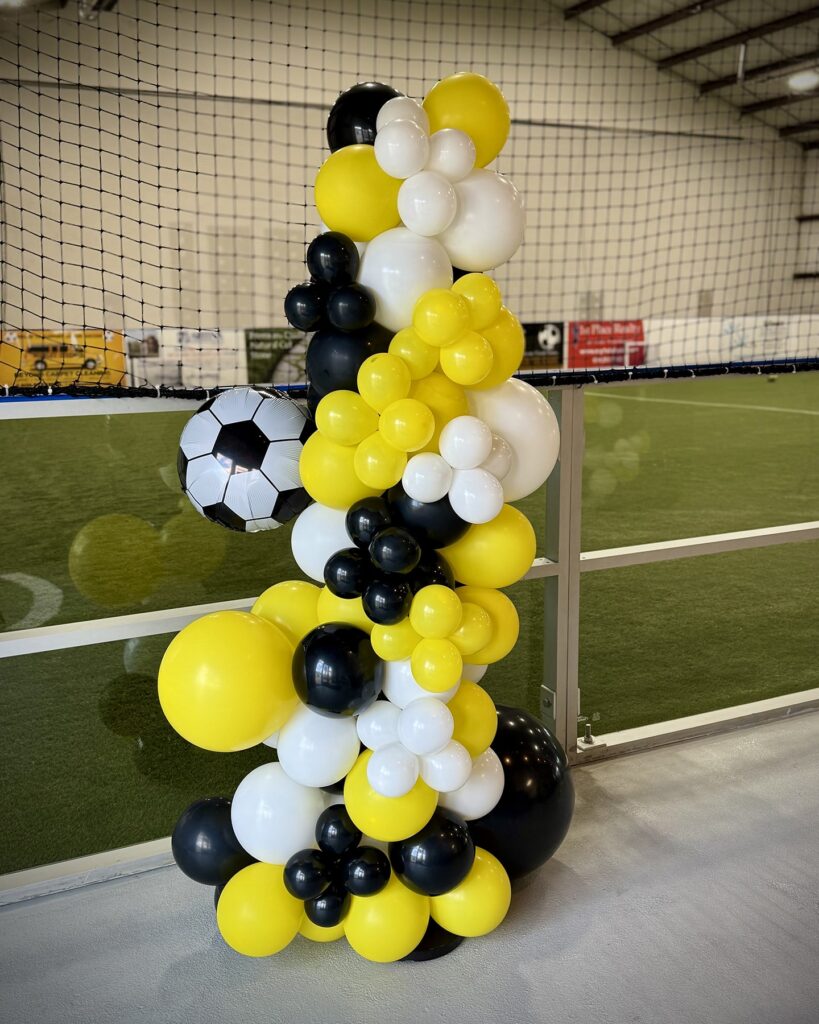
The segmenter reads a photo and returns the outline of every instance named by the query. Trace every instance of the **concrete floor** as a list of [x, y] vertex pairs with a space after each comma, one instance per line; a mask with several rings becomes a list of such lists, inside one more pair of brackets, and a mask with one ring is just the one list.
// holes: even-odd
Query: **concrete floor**
[[517, 892], [509, 918], [494, 935], [465, 943], [448, 958], [432, 963], [377, 966], [362, 961], [343, 943], [320, 947], [300, 939], [276, 958], [253, 962], [233, 955], [215, 931], [211, 893], [169, 868], [3, 909], [0, 913], [0, 1020], [14, 1024], [87, 1024], [205, 1022], [248, 1024], [397, 1024], [425, 1022], [593, 1022], [597, 1024], [817, 1024], [819, 1010], [819, 715], [810, 715], [582, 768], [575, 772], [578, 800], [574, 827], [556, 858]]

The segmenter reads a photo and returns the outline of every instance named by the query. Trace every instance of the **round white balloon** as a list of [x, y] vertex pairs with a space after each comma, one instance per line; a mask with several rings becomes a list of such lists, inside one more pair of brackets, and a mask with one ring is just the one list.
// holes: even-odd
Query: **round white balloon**
[[449, 492], [449, 501], [456, 514], [463, 520], [472, 524], [480, 524], [489, 522], [501, 512], [504, 502], [503, 488], [499, 480], [485, 469], [478, 468], [465, 470], [456, 470], [453, 475], [453, 480]]
[[479, 682], [483, 678], [487, 671], [489, 665], [471, 664], [465, 662], [463, 666], [463, 678], [473, 682]]
[[232, 799], [231, 820], [237, 839], [246, 852], [257, 860], [275, 864], [285, 864], [292, 855], [300, 850], [315, 846], [315, 824], [317, 818], [325, 808], [324, 794], [319, 789], [309, 788], [294, 781], [285, 772], [280, 764], [274, 763], [260, 766], [248, 774], [239, 785]]
[[264, 740], [263, 741], [264, 745], [275, 749], [277, 745], [279, 737], [279, 731], [277, 731]]
[[387, 797], [400, 797], [409, 792], [415, 784], [419, 775], [419, 766], [417, 757], [408, 750], [399, 742], [381, 748], [373, 753], [367, 765], [367, 776], [371, 787], [378, 793]]
[[485, 271], [503, 264], [513, 256], [523, 241], [525, 218], [522, 198], [511, 181], [492, 171], [477, 168], [464, 179], [454, 185], [458, 207], [457, 215], [440, 237], [452, 264], [466, 271]]
[[330, 508], [318, 503], [313, 503], [304, 510], [295, 521], [291, 534], [291, 548], [296, 562], [306, 575], [323, 584], [324, 580], [324, 567], [328, 559], [339, 550], [354, 546], [345, 526], [346, 511]]
[[454, 728], [454, 717], [446, 704], [432, 697], [425, 697], [411, 702], [400, 713], [398, 721], [398, 737], [401, 743], [414, 754], [421, 756], [434, 753], [442, 749], [451, 739]]
[[497, 434], [493, 433], [492, 449], [487, 459], [481, 464], [480, 468], [485, 469], [499, 480], [503, 479], [508, 473], [511, 468], [513, 459], [513, 453], [510, 445], [504, 438]]
[[437, 131], [430, 136], [429, 145], [429, 154], [426, 169], [437, 173], [452, 182], [460, 181], [473, 170], [476, 156], [475, 146], [471, 138], [463, 131], [448, 128]]
[[402, 485], [407, 495], [415, 500], [430, 503], [441, 499], [448, 493], [452, 480], [452, 469], [443, 457], [436, 453], [426, 452], [414, 455], [408, 461], [402, 479]]
[[377, 700], [356, 718], [357, 731], [359, 740], [367, 747], [373, 751], [398, 741], [398, 720], [402, 710], [387, 700]]
[[492, 432], [485, 422], [475, 416], [459, 416], [449, 421], [442, 430], [439, 441], [439, 450], [441, 455], [448, 464], [455, 469], [470, 469], [478, 467], [490, 454], [492, 446]]
[[426, 112], [420, 103], [407, 96], [399, 96], [387, 101], [379, 110], [376, 120], [376, 131], [380, 132], [386, 125], [393, 121], [406, 119], [416, 122], [427, 134], [429, 130], [429, 121]]
[[385, 173], [394, 178], [405, 179], [417, 174], [424, 166], [428, 158], [429, 141], [425, 130], [414, 121], [406, 119], [397, 119], [390, 122], [377, 132], [374, 145], [376, 161]]
[[423, 781], [431, 788], [441, 793], [448, 793], [459, 789], [466, 784], [471, 774], [473, 765], [471, 757], [465, 747], [457, 741], [451, 740], [442, 750], [420, 758], [420, 771]]
[[502, 764], [494, 750], [490, 747], [473, 762], [471, 772], [466, 782], [459, 788], [442, 796], [439, 801], [442, 806], [460, 815], [466, 820], [477, 819], [487, 814], [496, 806], [503, 792], [504, 784], [504, 774]]
[[[458, 689], [460, 681], [454, 686], [444, 692], [432, 694], [417, 683], [412, 675], [410, 659], [399, 661], [388, 661], [383, 663], [383, 683], [382, 690], [384, 695], [392, 703], [403, 709], [413, 701], [429, 697], [446, 703], [454, 696]], [[468, 666], [464, 665], [464, 671]]]
[[359, 742], [354, 718], [337, 716], [330, 717], [316, 713], [304, 705], [300, 705], [280, 731], [277, 749], [279, 763], [289, 777], [304, 786], [317, 787], [328, 786], [344, 778], [354, 765], [359, 753]]
[[446, 229], [453, 219], [457, 210], [457, 204], [455, 192], [450, 182], [440, 175], [428, 170], [423, 170], [405, 179], [399, 190], [397, 202], [399, 215], [407, 228], [422, 236], [434, 236]]

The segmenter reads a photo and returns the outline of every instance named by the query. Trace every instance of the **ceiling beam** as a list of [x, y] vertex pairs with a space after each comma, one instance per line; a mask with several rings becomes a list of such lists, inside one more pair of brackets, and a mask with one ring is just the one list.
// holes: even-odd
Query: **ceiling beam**
[[658, 68], [664, 69], [744, 43], [809, 21], [819, 19], [819, 6], [814, 6], [794, 13], [704, 44], [662, 58], [656, 62]]
[[741, 114], [754, 114], [769, 110], [791, 105], [806, 100], [814, 99], [819, 97], [819, 90], [813, 90], [809, 92], [785, 94], [767, 99], [754, 102], [740, 106], [739, 110]]
[[789, 125], [780, 129], [778, 133], [780, 137], [785, 138], [802, 133], [814, 131], [819, 131], [819, 120], [810, 120]]
[[[796, 56], [785, 58], [745, 70], [742, 79], [742, 83], [777, 73], [799, 65], [819, 59], [819, 47]], [[736, 74], [706, 81], [699, 85], [699, 91], [701, 95], [734, 85], [741, 84]]]
[[619, 46], [634, 39], [677, 23], [688, 18], [716, 8], [725, 4], [731, 0], [699, 0], [699, 2], [691, 3], [684, 7], [642, 23], [608, 37], [614, 46]]
[[604, 5], [609, 0], [580, 0], [580, 2], [576, 3], [569, 7], [564, 9], [564, 18], [568, 20], [572, 19], [592, 10]]
[[808, 151], [819, 150], [819, 140], [803, 143], [801, 144], [802, 150], [806, 152]]

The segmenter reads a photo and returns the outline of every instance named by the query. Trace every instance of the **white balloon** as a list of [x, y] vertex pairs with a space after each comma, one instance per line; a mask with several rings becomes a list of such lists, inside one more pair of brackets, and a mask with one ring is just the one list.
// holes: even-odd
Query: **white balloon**
[[485, 469], [499, 480], [503, 479], [508, 473], [511, 468], [513, 459], [513, 453], [510, 445], [504, 438], [497, 434], [493, 433], [492, 449], [487, 459], [481, 464], [480, 468]]
[[325, 808], [324, 794], [320, 790], [306, 787], [290, 779], [279, 763], [261, 765], [248, 774], [239, 785], [232, 799], [231, 818], [233, 829], [240, 844], [255, 859], [275, 864], [285, 864], [290, 856], [302, 849], [315, 847], [315, 825], [317, 817]]
[[436, 453], [427, 452], [414, 455], [408, 461], [402, 479], [402, 485], [407, 495], [414, 500], [425, 502], [433, 502], [441, 499], [448, 493], [452, 480], [452, 469], [443, 457]]
[[423, 781], [431, 788], [441, 793], [449, 793], [459, 789], [466, 784], [472, 771], [472, 760], [464, 745], [452, 739], [442, 750], [420, 758], [420, 771]]
[[439, 450], [441, 455], [448, 464], [455, 469], [472, 469], [477, 467], [489, 456], [492, 446], [492, 432], [485, 422], [475, 416], [463, 415], [450, 420], [444, 427], [439, 438]]
[[400, 711], [398, 722], [398, 737], [401, 743], [414, 754], [421, 756], [435, 753], [443, 748], [452, 738], [454, 727], [454, 718], [446, 704], [432, 697], [425, 697], [413, 701]]
[[523, 241], [525, 218], [522, 197], [510, 181], [495, 172], [476, 168], [464, 179], [454, 185], [459, 210], [452, 222], [439, 237], [453, 265], [468, 271], [485, 271], [503, 264], [513, 256]]
[[464, 131], [449, 128], [437, 131], [430, 136], [429, 153], [426, 169], [436, 172], [451, 182], [461, 181], [473, 170], [476, 154], [474, 142]]
[[383, 680], [382, 691], [389, 701], [402, 709], [412, 702], [421, 698], [432, 697], [437, 700], [447, 703], [454, 696], [458, 689], [460, 682], [444, 692], [432, 694], [423, 688], [415, 681], [411, 671], [411, 664], [409, 659], [400, 661], [388, 661], [383, 663]]
[[501, 512], [504, 504], [504, 492], [500, 481], [485, 469], [478, 468], [466, 470], [455, 470], [449, 493], [449, 501], [456, 514], [463, 520], [472, 524], [480, 524], [489, 522]]
[[389, 176], [400, 179], [406, 179], [418, 173], [424, 166], [427, 160], [429, 147], [428, 137], [423, 128], [414, 121], [405, 118], [391, 121], [378, 131], [374, 143], [375, 158], [382, 170]]
[[398, 741], [398, 720], [402, 710], [389, 701], [377, 700], [356, 718], [358, 739], [369, 749], [375, 750]]
[[422, 105], [417, 101], [405, 96], [397, 96], [386, 102], [379, 110], [376, 120], [376, 131], [380, 132], [387, 124], [395, 120], [406, 119], [416, 122], [427, 134], [429, 130], [429, 122], [427, 114]]
[[489, 665], [472, 664], [464, 663], [463, 668], [463, 678], [473, 682], [479, 682], [483, 678], [487, 671]]
[[411, 324], [415, 303], [425, 292], [437, 288], [449, 289], [453, 280], [452, 267], [445, 251], [437, 239], [421, 237], [403, 226], [381, 233], [370, 241], [359, 266], [358, 282], [372, 291], [376, 301], [376, 321], [389, 330], [397, 331]]
[[304, 510], [295, 521], [291, 535], [291, 547], [295, 560], [304, 573], [320, 583], [324, 584], [324, 566], [328, 559], [338, 551], [352, 546], [352, 541], [347, 532], [345, 524], [346, 511], [330, 508], [318, 503], [313, 503]]
[[399, 190], [397, 202], [399, 215], [407, 228], [422, 236], [434, 236], [446, 229], [453, 219], [457, 211], [457, 203], [454, 189], [447, 179], [429, 170], [423, 170], [406, 178]]
[[263, 741], [264, 745], [268, 746], [275, 749], [278, 743], [279, 737], [279, 731], [277, 731], [264, 740]]
[[281, 730], [277, 750], [279, 763], [289, 777], [304, 786], [317, 787], [328, 786], [344, 778], [354, 765], [359, 753], [359, 742], [354, 718], [337, 716], [332, 717], [319, 714], [301, 704]]
[[502, 481], [505, 501], [515, 501], [532, 493], [542, 485], [556, 464], [559, 452], [560, 440], [558, 424], [554, 412], [545, 397], [533, 387], [521, 380], [511, 378], [498, 387], [484, 391], [467, 391], [471, 411], [507, 441], [513, 453], [511, 468]]
[[490, 747], [474, 760], [469, 778], [460, 788], [446, 794], [440, 798], [440, 805], [460, 815], [466, 820], [476, 819], [488, 814], [496, 805], [502, 796], [504, 785], [504, 774], [501, 762], [494, 750]]
[[378, 793], [387, 797], [400, 797], [409, 792], [415, 784], [419, 775], [419, 766], [417, 757], [408, 750], [400, 743], [393, 743], [374, 752], [367, 765], [367, 776], [371, 787]]

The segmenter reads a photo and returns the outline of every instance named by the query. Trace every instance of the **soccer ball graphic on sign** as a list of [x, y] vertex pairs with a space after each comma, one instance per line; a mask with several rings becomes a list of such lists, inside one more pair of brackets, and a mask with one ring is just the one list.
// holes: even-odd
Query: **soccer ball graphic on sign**
[[218, 395], [204, 404], [186, 425], [180, 440], [178, 471], [182, 488], [196, 509], [207, 519], [234, 530], [245, 532], [257, 532], [276, 528], [299, 514], [311, 501], [300, 482], [299, 459], [303, 444], [313, 429], [311, 421], [295, 402], [273, 393], [251, 388], [236, 388]]

